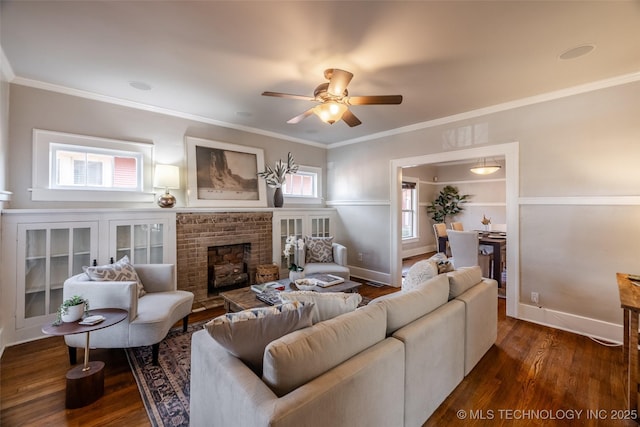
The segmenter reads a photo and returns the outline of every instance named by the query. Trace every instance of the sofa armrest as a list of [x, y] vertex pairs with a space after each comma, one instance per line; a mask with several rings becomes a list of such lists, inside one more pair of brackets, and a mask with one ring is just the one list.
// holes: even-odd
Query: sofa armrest
[[174, 273], [175, 269], [173, 264], [135, 264], [133, 266], [141, 281], [146, 292], [160, 292], [173, 291], [177, 289]]
[[82, 280], [82, 276], [88, 277], [84, 275], [74, 276], [66, 280], [63, 287], [63, 299], [67, 299], [75, 295], [79, 295], [88, 300], [90, 309], [109, 308], [118, 308], [128, 310], [130, 321], [137, 317], [138, 296], [137, 295], [137, 283], [133, 281], [125, 282], [107, 281], [101, 282], [86, 280]]
[[[404, 347], [401, 342], [393, 338], [387, 338], [306, 384], [278, 399], [263, 381], [238, 359], [232, 356], [212, 339], [205, 330], [192, 334], [190, 422], [193, 427], [220, 425], [295, 427], [302, 425], [316, 427], [328, 425], [327, 408], [332, 407], [330, 422], [340, 420], [342, 425], [402, 425], [404, 403]], [[375, 405], [371, 408], [371, 402], [385, 402], [385, 405]], [[337, 400], [341, 405], [335, 406]]]
[[338, 243], [332, 243], [334, 262], [342, 266], [347, 266], [347, 249], [345, 246]]
[[249, 369], [242, 361], [231, 355], [221, 346], [213, 340], [205, 329], [192, 334], [191, 353], [191, 371], [190, 388], [191, 392], [190, 413], [190, 422], [192, 426], [197, 427], [212, 425], [221, 425], [265, 426], [269, 425], [269, 411], [258, 411], [259, 407], [265, 405], [273, 410], [277, 399], [275, 395], [254, 372]]

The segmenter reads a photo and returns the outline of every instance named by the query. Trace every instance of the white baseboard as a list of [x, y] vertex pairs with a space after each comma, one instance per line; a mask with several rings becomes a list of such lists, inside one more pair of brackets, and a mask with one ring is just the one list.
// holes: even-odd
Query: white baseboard
[[388, 273], [384, 273], [353, 266], [349, 266], [351, 276], [367, 280], [392, 286], [398, 287], [402, 284], [391, 284], [391, 275]]
[[2, 357], [5, 347], [3, 331], [3, 328], [0, 328], [0, 358]]
[[417, 247], [419, 248], [414, 248], [402, 251], [402, 258], [406, 258], [424, 254], [436, 251], [436, 246], [434, 245], [426, 245], [428, 246]]
[[522, 320], [529, 321], [538, 324], [610, 342], [621, 344], [623, 340], [623, 326], [616, 324], [572, 314], [535, 306], [520, 303], [518, 309], [518, 318]]

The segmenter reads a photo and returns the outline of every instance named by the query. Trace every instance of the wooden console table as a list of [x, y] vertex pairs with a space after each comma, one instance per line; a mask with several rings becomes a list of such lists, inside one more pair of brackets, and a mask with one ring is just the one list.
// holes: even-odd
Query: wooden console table
[[620, 301], [623, 312], [623, 355], [626, 366], [627, 382], [627, 404], [629, 409], [632, 414], [637, 413], [638, 407], [638, 381], [640, 377], [639, 355], [638, 351], [639, 337], [638, 331], [639, 327], [640, 305], [640, 286], [635, 284], [629, 279], [627, 274], [621, 273], [616, 273], [619, 291]]
[[71, 334], [86, 333], [86, 343], [84, 351], [84, 363], [69, 370], [66, 376], [66, 408], [71, 409], [85, 406], [99, 399], [104, 394], [104, 361], [89, 361], [90, 332], [111, 326], [124, 320], [128, 314], [127, 310], [113, 308], [91, 310], [89, 315], [101, 315], [105, 317], [103, 321], [94, 325], [80, 325], [79, 321], [66, 323], [56, 326], [49, 324], [43, 326], [42, 331], [47, 334], [61, 336]]

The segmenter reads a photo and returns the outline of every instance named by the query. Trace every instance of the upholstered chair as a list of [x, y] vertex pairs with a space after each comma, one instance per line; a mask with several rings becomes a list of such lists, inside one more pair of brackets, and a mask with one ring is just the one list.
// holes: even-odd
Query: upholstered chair
[[332, 242], [332, 238], [311, 238], [307, 237], [304, 244], [298, 248], [298, 262], [304, 269], [305, 276], [318, 273], [331, 274], [342, 277], [347, 281], [350, 277], [350, 271], [347, 265], [347, 248], [339, 243]]
[[[139, 289], [138, 280], [111, 281], [104, 275], [93, 280], [87, 273], [78, 274], [66, 280], [63, 289], [63, 298], [67, 299], [74, 295], [79, 295], [88, 300], [90, 309], [109, 308], [118, 308], [127, 310], [129, 314], [125, 320], [107, 328], [90, 332], [90, 348], [124, 348], [146, 346], [152, 346], [153, 365], [157, 365], [159, 348], [160, 343], [173, 325], [181, 319], [183, 320], [183, 330], [186, 331], [189, 315], [192, 309], [194, 295], [190, 292], [177, 290], [176, 285], [174, 264], [138, 264], [130, 266], [135, 270], [143, 289]], [[85, 334], [65, 335], [65, 341], [68, 346], [71, 365], [76, 363], [76, 347], [84, 348], [86, 343]]]
[[479, 265], [478, 259], [479, 251], [479, 246], [478, 233], [474, 231], [462, 231], [448, 230], [448, 238], [453, 257], [453, 264], [456, 269], [463, 267], [467, 267]]

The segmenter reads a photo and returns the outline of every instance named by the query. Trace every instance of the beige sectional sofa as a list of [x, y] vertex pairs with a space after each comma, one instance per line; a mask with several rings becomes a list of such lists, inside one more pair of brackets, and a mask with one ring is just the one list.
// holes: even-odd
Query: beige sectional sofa
[[217, 343], [206, 330], [196, 332], [192, 339], [191, 391], [190, 416], [192, 426], [341, 426], [421, 426], [494, 343], [497, 335], [497, 281], [482, 279], [480, 267], [470, 267], [435, 276], [410, 291], [399, 292], [374, 300], [365, 307], [290, 333], [270, 343], [265, 349], [262, 378]]

